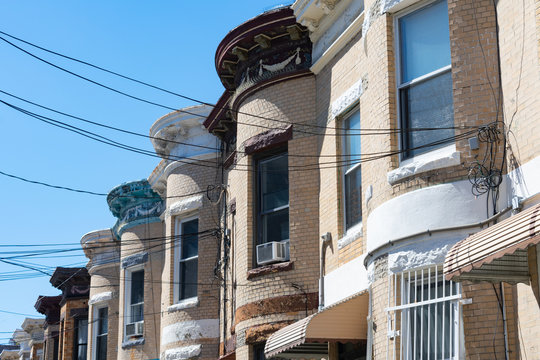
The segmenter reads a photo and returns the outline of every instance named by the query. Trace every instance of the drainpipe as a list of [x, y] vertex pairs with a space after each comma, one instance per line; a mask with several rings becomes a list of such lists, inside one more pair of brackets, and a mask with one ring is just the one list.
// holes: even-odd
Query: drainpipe
[[504, 286], [502, 282], [500, 282], [500, 288], [502, 300], [502, 306], [503, 326], [504, 335], [505, 353], [505, 360], [509, 360], [508, 336], [507, 322], [506, 311], [506, 307], [504, 291]]
[[324, 276], [325, 262], [326, 248], [331, 245], [332, 236], [330, 232], [327, 233], [321, 236], [322, 240], [321, 242], [320, 261], [320, 267], [319, 290], [319, 312], [324, 308]]

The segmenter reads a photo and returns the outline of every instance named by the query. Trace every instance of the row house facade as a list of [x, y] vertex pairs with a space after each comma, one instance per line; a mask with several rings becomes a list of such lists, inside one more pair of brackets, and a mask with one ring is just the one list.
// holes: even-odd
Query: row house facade
[[[540, 358], [539, 232], [540, 176], [539, 118], [540, 108], [540, 0], [475, 0], [297, 0], [291, 5], [264, 12], [231, 30], [217, 47], [214, 66], [225, 91], [215, 105], [194, 105], [160, 117], [149, 129], [153, 148], [162, 159], [147, 179], [124, 183], [110, 191], [106, 201], [117, 222], [110, 228], [84, 234], [80, 242], [88, 259], [87, 274], [71, 269], [58, 270], [50, 281], [64, 293], [78, 289], [80, 311], [67, 310], [67, 300], [40, 299], [35, 307], [47, 316], [54, 306], [60, 307], [59, 320], [46, 320], [46, 339], [58, 332], [61, 340], [51, 358], [46, 340], [45, 359], [243, 359], [505, 359]], [[64, 335], [68, 319], [87, 321], [86, 340], [73, 355], [75, 340]], [[90, 285], [85, 294], [77, 279], [86, 275]]]

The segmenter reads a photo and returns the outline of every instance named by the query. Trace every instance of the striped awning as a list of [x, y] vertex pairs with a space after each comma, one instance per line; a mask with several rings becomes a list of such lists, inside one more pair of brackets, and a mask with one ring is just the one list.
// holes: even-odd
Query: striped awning
[[298, 358], [320, 359], [328, 357], [327, 342], [331, 341], [348, 342], [353, 342], [367, 339], [367, 322], [369, 293], [365, 290], [354, 295], [277, 331], [268, 338], [265, 347], [265, 358], [271, 358], [276, 356], [293, 359]]
[[503, 281], [511, 283], [524, 282], [529, 283], [529, 273], [527, 248], [540, 243], [540, 203], [475, 234], [455, 244], [446, 256], [444, 267], [445, 279], [457, 281], [464, 280], [498, 282]]

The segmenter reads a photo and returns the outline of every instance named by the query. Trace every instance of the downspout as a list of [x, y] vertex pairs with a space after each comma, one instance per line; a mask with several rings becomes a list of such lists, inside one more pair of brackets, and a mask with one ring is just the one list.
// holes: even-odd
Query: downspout
[[508, 337], [507, 321], [506, 312], [506, 307], [503, 282], [500, 282], [500, 287], [502, 302], [502, 306], [503, 326], [504, 335], [505, 355], [505, 360], [509, 360], [509, 356]]
[[368, 291], [369, 296], [368, 313], [367, 321], [368, 329], [367, 331], [366, 360], [371, 360], [372, 358], [373, 336], [373, 330], [372, 309], [372, 288], [373, 287], [369, 286]]
[[318, 308], [320, 312], [324, 307], [324, 276], [325, 262], [326, 248], [331, 245], [332, 236], [330, 232], [328, 232], [321, 236], [322, 240], [321, 242], [320, 261], [320, 266], [319, 289], [319, 304]]

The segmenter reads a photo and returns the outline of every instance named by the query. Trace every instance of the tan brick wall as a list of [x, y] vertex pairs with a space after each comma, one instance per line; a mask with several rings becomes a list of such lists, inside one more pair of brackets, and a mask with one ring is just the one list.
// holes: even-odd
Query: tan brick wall
[[84, 309], [88, 307], [88, 299], [68, 299], [60, 310], [60, 327], [59, 360], [69, 360], [73, 359], [73, 353], [75, 340], [74, 336], [75, 334], [75, 318], [71, 316], [71, 310], [76, 309]]
[[[227, 172], [227, 183], [229, 187], [229, 199], [236, 198], [236, 209], [233, 239], [234, 259], [233, 267], [234, 279], [237, 283], [236, 291], [231, 296], [236, 310], [247, 304], [274, 297], [316, 292], [318, 288], [317, 281], [318, 276], [319, 212], [319, 176], [317, 170], [306, 170], [306, 166], [317, 164], [317, 158], [294, 155], [315, 155], [318, 150], [318, 137], [304, 132], [314, 130], [298, 126], [304, 123], [315, 124], [315, 78], [310, 76], [279, 83], [258, 91], [244, 100], [239, 108], [237, 142], [239, 150], [238, 163]], [[263, 275], [248, 281], [247, 273], [253, 266], [253, 245], [256, 234], [254, 228], [255, 207], [254, 186], [254, 172], [244, 170], [254, 165], [253, 156], [243, 156], [243, 141], [268, 129], [241, 124], [246, 123], [260, 125], [273, 128], [285, 125], [268, 120], [249, 117], [246, 113], [294, 123], [293, 139], [289, 141], [287, 146], [289, 167], [289, 195], [290, 257], [294, 265], [294, 270]], [[306, 312], [288, 313], [284, 312], [262, 317], [241, 320], [235, 319], [236, 355], [238, 359], [248, 359], [251, 355], [250, 346], [245, 344], [245, 333], [248, 328], [257, 325], [303, 318]], [[228, 311], [228, 325], [231, 321], [232, 306]], [[293, 283], [299, 286], [300, 290], [292, 286]], [[230, 327], [226, 333], [230, 336]]]
[[[125, 312], [125, 270], [121, 268], [120, 273], [119, 312], [117, 354], [117, 359], [127, 360], [133, 358], [131, 357], [148, 359], [159, 358], [159, 352], [161, 308], [160, 304], [161, 294], [161, 279], [163, 259], [163, 225], [160, 221], [155, 223], [138, 225], [125, 231], [121, 237], [122, 246], [121, 249], [121, 258], [134, 254], [147, 251], [149, 255], [148, 260], [144, 265], [144, 345], [132, 346], [122, 350], [122, 344], [124, 340]], [[149, 241], [150, 238], [155, 240]]]
[[44, 349], [43, 360], [54, 360], [54, 340], [59, 341], [59, 335], [58, 333], [59, 327], [58, 323], [53, 325], [47, 325], [44, 331], [44, 338], [45, 344]]
[[538, 146], [540, 135], [538, 131], [538, 114], [540, 110], [540, 103], [537, 98], [540, 91], [540, 71], [539, 60], [537, 56], [539, 36], [538, 30], [540, 9], [538, 1], [526, 0], [517, 2], [508, 0], [500, 0], [497, 7], [500, 32], [499, 36], [501, 63], [501, 73], [504, 101], [504, 113], [507, 130], [511, 132], [509, 138], [509, 160], [510, 170], [527, 162], [540, 154]]
[[120, 262], [93, 267], [90, 271], [91, 279], [90, 300], [94, 295], [106, 292], [112, 292], [113, 298], [102, 303], [94, 304], [89, 306], [89, 321], [88, 344], [88, 349], [87, 358], [92, 360], [95, 345], [94, 342], [94, 335], [96, 323], [95, 320], [97, 316], [96, 312], [98, 308], [104, 307], [108, 307], [108, 324], [107, 347], [107, 359], [116, 359], [117, 355], [118, 338], [123, 332], [119, 325], [119, 308], [120, 272]]
[[[504, 358], [505, 354], [503, 316], [500, 307], [499, 300], [502, 305], [502, 299], [499, 286], [485, 283], [475, 284], [464, 282], [462, 287], [463, 293], [463, 298], [468, 298], [472, 299], [472, 304], [463, 306], [463, 317], [465, 340], [466, 359], [485, 359]], [[512, 295], [512, 285], [505, 284], [504, 296], [505, 296], [508, 337], [508, 346], [510, 359], [519, 359], [516, 344], [517, 337], [516, 330], [515, 314], [513, 310], [515, 300]], [[499, 297], [498, 301], [495, 290]]]
[[514, 287], [514, 303], [517, 321], [517, 329], [519, 341], [519, 348], [521, 359], [535, 359], [540, 358], [540, 306], [532, 291], [531, 287], [525, 284], [519, 284]]
[[[194, 211], [165, 219], [165, 230], [166, 242], [164, 256], [162, 284], [161, 309], [162, 313], [161, 324], [162, 329], [169, 325], [186, 321], [193, 321], [211, 319], [218, 319], [220, 305], [219, 301], [220, 281], [214, 277], [214, 267], [216, 266], [218, 246], [218, 238], [211, 234], [199, 235], [198, 280], [197, 294], [199, 302], [198, 306], [178, 311], [168, 311], [168, 307], [178, 302], [174, 298], [174, 279], [175, 265], [174, 261], [175, 243], [172, 238], [176, 233], [176, 220], [196, 216], [199, 220], [199, 232], [215, 229], [219, 226], [220, 218], [218, 212], [221, 208], [211, 203], [204, 192], [202, 193], [203, 199], [202, 207]], [[221, 170], [216, 169], [215, 160], [209, 159], [190, 165], [183, 165], [177, 168], [167, 177], [167, 207], [176, 202], [184, 200], [192, 196], [183, 197], [185, 195], [207, 190], [208, 186], [219, 186]], [[167, 350], [188, 345], [201, 344], [203, 348], [199, 359], [216, 359], [218, 355], [219, 338], [200, 338], [197, 334], [193, 334], [193, 338], [160, 345], [160, 355]]]

